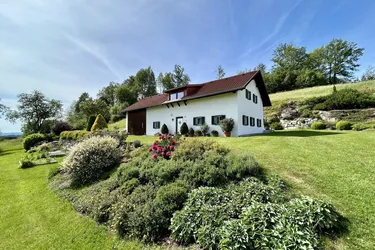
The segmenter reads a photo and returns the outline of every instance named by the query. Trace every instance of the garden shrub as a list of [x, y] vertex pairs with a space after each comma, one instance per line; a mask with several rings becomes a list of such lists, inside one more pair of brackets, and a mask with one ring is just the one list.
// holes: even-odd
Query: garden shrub
[[337, 230], [343, 227], [342, 218], [336, 210], [329, 204], [306, 197], [291, 200], [286, 202], [284, 194], [281, 190], [252, 178], [249, 178], [239, 183], [230, 185], [225, 188], [202, 187], [192, 191], [182, 210], [176, 212], [171, 221], [172, 238], [183, 244], [197, 243], [207, 249], [298, 249], [302, 246], [309, 250], [319, 246], [319, 234]]
[[71, 125], [68, 123], [64, 121], [56, 121], [52, 128], [52, 131], [54, 135], [58, 136], [62, 133], [60, 132], [67, 131], [71, 131], [73, 129]]
[[166, 124], [163, 124], [161, 130], [161, 134], [166, 135], [169, 133], [169, 130]]
[[213, 141], [204, 141], [197, 139], [191, 139], [187, 140], [180, 144], [176, 151], [173, 155], [173, 160], [190, 161], [194, 161], [203, 160], [205, 157], [213, 154], [218, 155], [225, 155], [229, 153], [229, 149]]
[[[110, 130], [105, 129], [101, 130], [96, 130], [84, 135], [84, 137], [94, 137], [99, 136], [104, 137], [108, 137], [108, 136], [116, 139], [119, 141], [119, 145], [123, 147], [126, 145], [126, 140], [128, 136], [128, 134], [126, 131], [120, 130]], [[86, 133], [85, 131], [84, 133]]]
[[141, 147], [141, 142], [139, 140], [135, 140], [133, 143], [134, 148], [138, 148]]
[[280, 122], [280, 120], [278, 116], [274, 114], [275, 115], [272, 115], [268, 117], [267, 116], [267, 120], [266, 118], [268, 124], [271, 124], [275, 122]]
[[38, 144], [39, 143], [46, 140], [46, 136], [44, 134], [38, 133], [34, 133], [36, 134], [31, 134], [25, 137], [23, 141], [23, 147], [26, 151], [32, 148], [33, 147], [37, 146]]
[[302, 103], [309, 107], [318, 110], [328, 110], [349, 109], [361, 109], [375, 107], [375, 97], [371, 96], [371, 94], [365, 92], [361, 92], [355, 89], [347, 88], [335, 91], [331, 94], [327, 96], [315, 97], [307, 99]]
[[326, 129], [326, 124], [321, 121], [316, 121], [318, 122], [315, 122], [311, 124], [311, 128], [315, 130], [322, 130]]
[[201, 125], [200, 127], [201, 133], [202, 131], [203, 136], [206, 136], [209, 130], [209, 126], [205, 123]]
[[108, 128], [108, 125], [106, 121], [102, 115], [100, 113], [96, 118], [95, 122], [94, 123], [91, 128], [91, 131], [100, 130], [107, 128]]
[[69, 152], [69, 153], [62, 163], [62, 170], [70, 175], [73, 186], [80, 186], [97, 181], [103, 173], [114, 167], [119, 163], [121, 154], [120, 150], [118, 147], [119, 142], [115, 139], [110, 137], [92, 137], [81, 142], [74, 146]]
[[340, 121], [336, 123], [336, 128], [339, 130], [351, 130], [352, 128], [352, 123], [347, 121]]
[[170, 159], [171, 155], [171, 154], [174, 150], [174, 148], [176, 144], [177, 143], [175, 139], [168, 135], [161, 135], [159, 138], [159, 140], [156, 140], [152, 145], [148, 151], [152, 153], [152, 157], [155, 161], [158, 157], [159, 156], [165, 159]]
[[91, 131], [91, 129], [94, 123], [95, 123], [96, 117], [95, 115], [90, 115], [88, 118], [86, 127], [86, 131]]
[[231, 132], [233, 130], [234, 126], [234, 120], [231, 118], [226, 118], [220, 121], [220, 126], [223, 132]]
[[358, 123], [356, 125], [355, 123], [352, 127], [353, 130], [357, 131], [361, 131], [367, 129], [367, 128], [364, 124]]
[[89, 135], [90, 135], [90, 132], [83, 130], [76, 130], [74, 131], [64, 131], [60, 133], [60, 140], [80, 140]]
[[216, 130], [212, 130], [211, 133], [213, 137], [218, 137], [219, 135], [218, 131]]
[[28, 168], [30, 168], [36, 165], [33, 162], [34, 159], [32, 155], [26, 154], [20, 159], [19, 164], [20, 162], [19, 168], [23, 169]]
[[194, 129], [192, 127], [190, 128], [188, 133], [189, 137], [194, 137], [195, 133]]
[[184, 136], [188, 135], [189, 131], [188, 127], [186, 123], [187, 122], [185, 122], [181, 125], [180, 130], [181, 135], [186, 135]]
[[271, 122], [270, 128], [273, 130], [282, 130], [284, 129], [281, 123], [279, 122], [273, 122], [272, 124]]
[[203, 134], [201, 130], [196, 130], [195, 132], [195, 136], [202, 136]]

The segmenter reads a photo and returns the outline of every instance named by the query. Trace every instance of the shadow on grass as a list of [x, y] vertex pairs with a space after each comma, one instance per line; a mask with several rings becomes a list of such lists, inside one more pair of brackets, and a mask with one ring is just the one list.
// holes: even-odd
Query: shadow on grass
[[289, 131], [285, 130], [287, 131], [280, 131], [264, 134], [261, 135], [264, 136], [269, 136], [274, 137], [272, 136], [281, 137], [305, 137], [322, 136], [335, 135], [344, 134], [340, 132], [318, 131], [306, 130], [297, 130]]

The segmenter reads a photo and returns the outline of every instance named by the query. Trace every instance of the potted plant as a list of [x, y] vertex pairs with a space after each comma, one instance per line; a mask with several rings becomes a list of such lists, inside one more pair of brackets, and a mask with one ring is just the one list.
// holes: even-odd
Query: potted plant
[[231, 118], [226, 118], [220, 121], [220, 126], [226, 137], [230, 137], [231, 135], [231, 131], [233, 130], [234, 126], [234, 120]]

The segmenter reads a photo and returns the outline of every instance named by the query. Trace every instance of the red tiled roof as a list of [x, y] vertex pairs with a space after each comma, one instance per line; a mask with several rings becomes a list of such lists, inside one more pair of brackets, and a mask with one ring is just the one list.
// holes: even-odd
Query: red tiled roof
[[[242, 74], [217, 80], [204, 83], [196, 86], [200, 86], [200, 88], [195, 94], [191, 95], [184, 96], [181, 100], [188, 100], [193, 99], [225, 93], [238, 90], [245, 88], [248, 83], [252, 80], [256, 78], [257, 85], [261, 94], [262, 100], [264, 106], [270, 106], [271, 104], [270, 100], [265, 87], [263, 80], [259, 71], [253, 71], [246, 73]], [[143, 99], [125, 109], [124, 112], [155, 106], [160, 105], [164, 102], [168, 100], [168, 95], [169, 94], [165, 93]], [[194, 84], [189, 84], [190, 87]]]
[[124, 110], [124, 112], [135, 110], [159, 105], [168, 100], [168, 94], [159, 94], [149, 97], [145, 98], [131, 105]]

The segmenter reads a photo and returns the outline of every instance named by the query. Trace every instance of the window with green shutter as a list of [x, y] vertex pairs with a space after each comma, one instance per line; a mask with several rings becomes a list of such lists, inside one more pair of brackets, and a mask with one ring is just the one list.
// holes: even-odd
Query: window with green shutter
[[248, 126], [249, 124], [249, 117], [244, 115], [243, 114], [242, 121], [242, 122], [244, 126]]
[[254, 117], [250, 117], [250, 126], [255, 126], [255, 118]]
[[204, 124], [205, 122], [205, 117], [194, 117], [193, 120], [193, 125], [196, 126], [200, 126]]
[[211, 123], [213, 125], [219, 125], [220, 121], [224, 119], [225, 119], [226, 116], [224, 115], [214, 115], [216, 116], [212, 116]]

